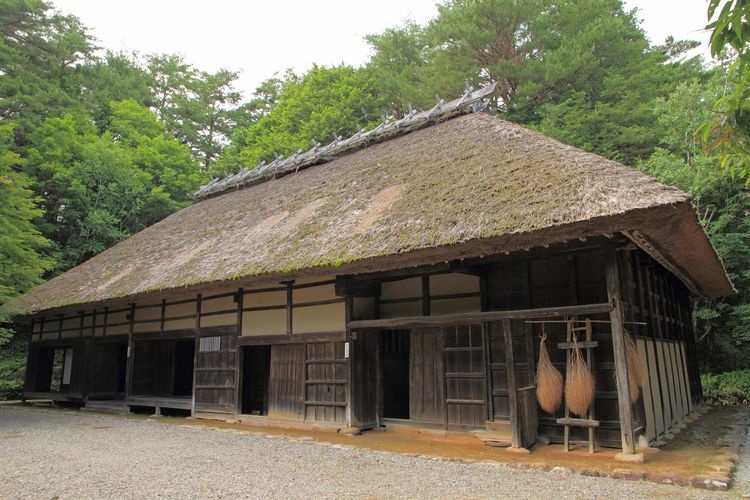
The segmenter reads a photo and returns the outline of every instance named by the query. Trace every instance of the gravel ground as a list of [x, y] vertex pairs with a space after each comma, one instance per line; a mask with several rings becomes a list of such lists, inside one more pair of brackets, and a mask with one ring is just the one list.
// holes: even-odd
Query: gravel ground
[[733, 491], [737, 494], [746, 498], [750, 498], [750, 428], [746, 433], [746, 438], [741, 453], [741, 462], [733, 478]]
[[511, 468], [494, 463], [465, 463], [380, 452], [250, 432], [213, 429], [161, 423], [152, 419], [135, 419], [5, 406], [0, 406], [0, 498], [68, 498], [217, 497], [329, 498], [347, 496], [375, 498], [383, 497], [562, 498], [635, 498], [652, 497], [711, 498], [736, 497], [736, 493], [723, 494], [646, 482], [587, 477], [563, 471], [544, 472]]

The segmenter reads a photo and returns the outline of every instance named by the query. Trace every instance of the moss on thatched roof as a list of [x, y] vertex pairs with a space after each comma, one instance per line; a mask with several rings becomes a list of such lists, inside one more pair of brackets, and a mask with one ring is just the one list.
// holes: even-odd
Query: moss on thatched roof
[[[307, 170], [214, 197], [185, 208], [26, 294], [13, 307], [24, 313], [78, 304], [102, 301], [231, 280], [258, 284], [263, 278], [299, 275], [306, 270], [347, 273], [408, 266], [452, 258], [487, 255], [587, 235], [638, 229], [707, 295], [731, 294], [731, 286], [705, 234], [700, 229], [687, 195], [621, 164], [582, 151], [486, 114], [475, 112], [357, 151]], [[691, 247], [683, 256], [679, 247]]]

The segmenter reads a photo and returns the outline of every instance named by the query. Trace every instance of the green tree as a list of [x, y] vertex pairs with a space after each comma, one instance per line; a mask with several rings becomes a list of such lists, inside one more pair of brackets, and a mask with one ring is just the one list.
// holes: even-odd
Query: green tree
[[651, 103], [658, 96], [668, 95], [679, 82], [703, 75], [699, 60], [685, 58], [685, 52], [696, 45], [692, 42], [667, 40], [663, 46], [651, 47], [633, 12], [626, 11], [620, 0], [566, 0], [555, 2], [536, 0], [521, 2], [514, 0], [452, 0], [440, 5], [438, 16], [423, 29], [412, 25], [367, 37], [374, 51], [370, 65], [378, 90], [392, 114], [402, 114], [407, 101], [422, 107], [432, 106], [436, 94], [446, 97], [460, 95], [468, 83], [475, 86], [497, 81], [496, 107], [505, 118], [534, 127], [564, 142], [630, 163], [648, 156], [660, 142], [661, 132], [656, 126]]
[[200, 163], [203, 170], [208, 171], [215, 160], [222, 152], [236, 124], [238, 116], [238, 107], [241, 101], [241, 94], [232, 87], [238, 77], [238, 73], [223, 69], [214, 73], [200, 72], [197, 78], [190, 82], [190, 95], [178, 100], [176, 114], [180, 119], [180, 129], [176, 136], [190, 146], [194, 156]]
[[238, 114], [237, 118], [239, 126], [246, 127], [263, 117], [268, 115], [279, 101], [282, 92], [286, 83], [298, 79], [291, 69], [287, 69], [282, 77], [275, 73], [272, 77], [265, 80], [256, 88], [251, 99], [238, 108]]
[[386, 29], [383, 33], [367, 35], [366, 39], [374, 53], [366, 66], [372, 79], [377, 82], [378, 92], [388, 106], [387, 113], [392, 116], [402, 117], [407, 111], [410, 105], [419, 108], [427, 107], [434, 96], [429, 94], [423, 84], [424, 74], [428, 62], [426, 53], [427, 45], [424, 30], [416, 23], [408, 23], [402, 27]]
[[695, 81], [682, 84], [665, 99], [658, 99], [654, 105], [658, 117], [657, 124], [666, 131], [663, 142], [668, 149], [659, 149], [647, 160], [640, 164], [640, 168], [664, 182], [682, 189], [690, 194], [705, 228], [724, 263], [728, 274], [738, 292], [734, 297], [697, 301], [698, 337], [704, 347], [701, 351], [706, 368], [712, 371], [745, 368], [750, 364], [750, 274], [747, 264], [750, 260], [750, 195], [748, 187], [726, 176], [717, 167], [721, 159], [714, 150], [705, 148], [696, 132], [699, 125], [711, 112], [711, 106], [720, 88], [721, 74], [704, 85]]
[[181, 126], [178, 110], [178, 103], [187, 99], [190, 91], [190, 85], [196, 74], [196, 70], [180, 56], [175, 54], [157, 54], [147, 57], [147, 70], [151, 78], [151, 85], [153, 97], [153, 108], [159, 119], [171, 134], [178, 136]]
[[15, 129], [15, 143], [20, 146], [26, 145], [29, 134], [47, 117], [60, 116], [79, 100], [83, 85], [82, 65], [91, 58], [94, 50], [92, 40], [78, 19], [73, 16], [66, 16], [52, 10], [50, 5], [40, 0], [6, 0], [0, 4], [0, 85], [0, 118], [13, 120], [17, 125]]
[[737, 55], [727, 69], [726, 74], [725, 93], [715, 101], [713, 109], [714, 115], [712, 119], [705, 122], [702, 128], [705, 136], [713, 135], [715, 139], [712, 144], [722, 155], [721, 164], [731, 174], [743, 179], [750, 185], [750, 3], [746, 0], [709, 0], [708, 19], [717, 18], [705, 28], [713, 30], [710, 43], [712, 56], [719, 57], [729, 52], [733, 52]]
[[107, 52], [103, 58], [94, 59], [91, 63], [84, 66], [83, 71], [85, 75], [86, 84], [83, 98], [85, 107], [90, 110], [95, 123], [100, 130], [106, 130], [111, 112], [109, 106], [111, 102], [117, 102], [127, 100], [132, 100], [146, 107], [151, 107], [154, 101], [151, 76], [140, 64], [135, 54]]
[[288, 155], [299, 149], [308, 150], [312, 145], [312, 140], [327, 144], [338, 135], [345, 136], [353, 134], [362, 127], [371, 126], [380, 120], [381, 103], [376, 94], [374, 81], [363, 71], [343, 65], [329, 68], [315, 65], [304, 77], [287, 80], [276, 104], [269, 113], [250, 125], [236, 130], [228, 154], [213, 172], [221, 175], [221, 169], [232, 170], [242, 166], [253, 168], [262, 160], [272, 160], [274, 154]]
[[[30, 181], [24, 174], [15, 170], [24, 162], [20, 156], [11, 150], [13, 135], [13, 124], [6, 123], [0, 125], [0, 305], [30, 288], [41, 281], [41, 274], [51, 267], [52, 262], [41, 254], [50, 243], [34, 228], [33, 220], [42, 214], [29, 187]], [[1, 327], [5, 319], [0, 314], [0, 345], [4, 344], [11, 335], [11, 330]]]
[[60, 118], [50, 118], [33, 134], [26, 169], [35, 179], [35, 191], [44, 195], [45, 216], [41, 229], [56, 245], [59, 263], [55, 270], [59, 272], [74, 266], [186, 205], [194, 192], [206, 180], [186, 147], [168, 134], [151, 111], [132, 100], [110, 103], [109, 127], [101, 133], [84, 110], [73, 111]]

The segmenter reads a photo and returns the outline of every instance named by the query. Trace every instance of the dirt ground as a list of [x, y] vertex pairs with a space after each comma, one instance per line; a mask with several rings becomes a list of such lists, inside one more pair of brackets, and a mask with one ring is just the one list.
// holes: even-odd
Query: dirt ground
[[[672, 498], [709, 499], [737, 497], [733, 490], [727, 493], [635, 480], [629, 481], [579, 474], [571, 470], [587, 465], [580, 462], [593, 459], [574, 452], [559, 459], [554, 447], [541, 448], [524, 457], [499, 448], [488, 448], [465, 437], [371, 431], [360, 436], [346, 436], [333, 433], [274, 429], [182, 419], [141, 416], [115, 416], [72, 410], [0, 405], [0, 498], [278, 498], [572, 498]], [[604, 452], [593, 458], [600, 468], [606, 463]], [[697, 440], [705, 441], [705, 436], [699, 433]]]
[[[619, 450], [600, 447], [595, 454], [589, 454], [587, 444], [581, 444], [571, 451], [566, 453], [560, 444], [535, 445], [528, 454], [521, 454], [506, 448], [497, 448], [486, 446], [474, 437], [463, 434], [439, 433], [406, 428], [386, 431], [368, 431], [356, 436], [343, 435], [328, 431], [283, 429], [268, 427], [257, 427], [206, 420], [191, 419], [190, 424], [230, 429], [245, 430], [294, 437], [309, 437], [316, 441], [350, 445], [375, 450], [406, 454], [423, 455], [470, 461], [496, 461], [508, 464], [537, 464], [530, 467], [563, 467], [579, 472], [613, 471], [624, 468], [648, 473], [675, 474], [688, 480], [693, 476], [704, 475], [716, 461], [716, 456], [729, 451], [733, 443], [725, 437], [741, 422], [750, 423], [750, 407], [713, 407], [659, 449], [639, 450], [647, 456], [644, 464], [630, 464], [617, 461], [613, 458]], [[184, 424], [186, 420], [164, 418], [170, 422]]]
[[[718, 457], [737, 450], [737, 444], [729, 436], [741, 426], [744, 433], [750, 420], [750, 407], [715, 407], [700, 415], [683, 430], [677, 433], [663, 447], [638, 450], [645, 454], [645, 463], [625, 463], [615, 460], [616, 449], [600, 448], [592, 456], [584, 442], [566, 453], [560, 444], [538, 444], [531, 448], [530, 453], [520, 453], [507, 448], [498, 448], [486, 446], [473, 436], [462, 433], [449, 433], [392, 426], [389, 430], [372, 430], [353, 436], [320, 429], [290, 429], [274, 427], [262, 427], [213, 420], [167, 417], [158, 417], [162, 423], [258, 433], [301, 439], [411, 456], [437, 457], [454, 461], [469, 462], [496, 462], [516, 467], [548, 470], [558, 467], [586, 475], [605, 476], [624, 469], [649, 476], [675, 476], [681, 478], [681, 483], [689, 484], [692, 477], [710, 475]], [[146, 419], [145, 415], [121, 415], [117, 418]], [[59, 411], [78, 411], [68, 409]]]

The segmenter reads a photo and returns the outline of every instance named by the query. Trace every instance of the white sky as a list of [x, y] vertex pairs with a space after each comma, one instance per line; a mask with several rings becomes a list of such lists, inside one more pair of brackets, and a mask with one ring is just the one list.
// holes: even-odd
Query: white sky
[[[78, 16], [97, 39], [100, 46], [117, 51], [137, 51], [141, 53], [178, 53], [197, 68], [208, 71], [226, 68], [242, 72], [236, 87], [248, 97], [261, 81], [289, 67], [300, 73], [306, 70], [314, 63], [325, 65], [345, 63], [357, 66], [365, 62], [370, 54], [363, 37], [367, 34], [380, 32], [389, 27], [402, 24], [408, 18], [423, 25], [436, 14], [435, 0], [383, 0], [373, 1], [351, 0], [254, 0], [130, 0], [123, 2], [100, 0], [51, 0], [60, 11]], [[661, 43], [670, 33], [678, 39], [691, 38], [706, 42], [709, 36], [701, 30], [705, 24], [707, 0], [625, 0], [626, 8], [640, 8], [639, 16], [652, 42]]]

